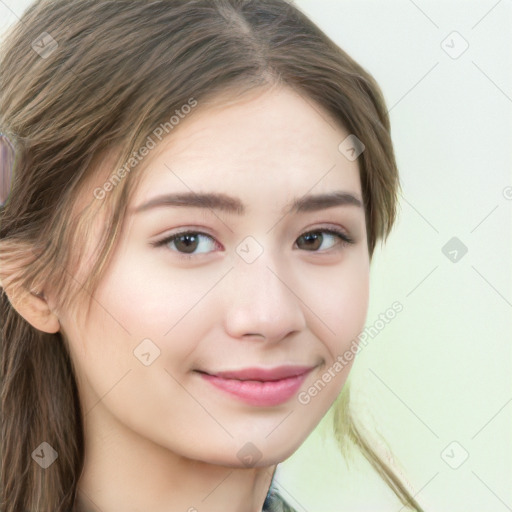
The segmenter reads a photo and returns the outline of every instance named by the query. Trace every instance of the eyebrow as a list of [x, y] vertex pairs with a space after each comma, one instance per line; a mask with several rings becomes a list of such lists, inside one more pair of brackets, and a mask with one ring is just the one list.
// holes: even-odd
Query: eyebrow
[[[223, 211], [229, 213], [240, 215], [244, 214], [246, 209], [243, 203], [237, 198], [229, 196], [223, 193], [201, 193], [187, 192], [183, 193], [167, 194], [158, 196], [132, 209], [133, 213], [137, 213], [160, 207], [182, 207], [205, 208]], [[341, 206], [355, 206], [361, 208], [363, 207], [362, 201], [357, 197], [349, 192], [341, 191], [314, 195], [307, 195], [295, 199], [288, 207], [291, 212], [296, 213], [317, 211], [329, 208]]]

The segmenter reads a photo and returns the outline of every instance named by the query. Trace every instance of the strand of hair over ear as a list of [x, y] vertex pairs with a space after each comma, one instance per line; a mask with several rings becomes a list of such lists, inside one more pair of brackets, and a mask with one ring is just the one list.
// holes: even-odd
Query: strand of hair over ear
[[15, 152], [14, 145], [8, 135], [0, 131], [0, 207], [3, 207], [7, 201], [11, 190]]

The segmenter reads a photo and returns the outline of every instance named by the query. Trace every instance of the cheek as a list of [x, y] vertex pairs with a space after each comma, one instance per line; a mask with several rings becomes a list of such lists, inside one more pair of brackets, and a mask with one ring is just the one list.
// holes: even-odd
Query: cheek
[[[89, 317], [88, 328], [92, 330], [89, 338], [96, 340], [106, 332], [115, 337], [110, 350], [113, 357], [115, 353], [129, 364], [138, 363], [133, 354], [140, 349], [144, 352], [154, 346], [145, 340], [149, 339], [156, 346], [155, 350], [158, 355], [155, 366], [172, 370], [186, 365], [188, 356], [195, 350], [201, 339], [213, 324], [211, 303], [206, 293], [218, 282], [218, 272], [196, 269], [192, 271], [174, 266], [162, 264], [157, 265], [135, 249], [126, 249], [114, 260], [104, 277], [94, 296], [103, 309], [95, 307], [95, 317]], [[102, 325], [101, 331], [94, 327], [97, 323]]]
[[154, 261], [141, 251], [130, 248], [123, 248], [113, 261], [102, 282], [95, 294], [95, 298], [107, 307], [112, 314], [131, 334], [132, 338], [148, 337], [152, 335], [158, 337], [164, 336], [188, 311], [204, 292], [205, 285], [195, 281], [190, 281], [190, 275], [178, 269], [171, 272], [163, 265], [156, 265]]
[[369, 264], [363, 253], [353, 253], [350, 258], [336, 270], [327, 271], [322, 280], [323, 286], [317, 286], [309, 292], [312, 302], [310, 307], [318, 318], [322, 319], [320, 323], [322, 331], [326, 335], [318, 335], [323, 341], [331, 356], [335, 358], [344, 352], [364, 329], [369, 303]]

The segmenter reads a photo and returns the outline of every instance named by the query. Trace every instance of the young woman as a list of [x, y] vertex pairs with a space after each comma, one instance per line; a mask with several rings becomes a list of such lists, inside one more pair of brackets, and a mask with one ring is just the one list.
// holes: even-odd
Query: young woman
[[393, 226], [399, 181], [384, 100], [375, 80], [293, 5], [282, 0], [86, 0], [38, 0], [23, 15], [2, 44], [0, 66], [0, 118], [3, 196], [0, 231], [1, 330], [1, 512], [268, 511], [293, 510], [278, 493], [273, 477], [277, 464], [295, 452], [331, 408], [336, 407], [334, 431], [342, 451], [355, 444], [396, 493], [398, 501], [416, 511], [421, 509], [387, 460], [382, 459], [357, 427], [349, 407], [348, 377], [368, 307], [370, 262], [377, 240], [385, 240]]

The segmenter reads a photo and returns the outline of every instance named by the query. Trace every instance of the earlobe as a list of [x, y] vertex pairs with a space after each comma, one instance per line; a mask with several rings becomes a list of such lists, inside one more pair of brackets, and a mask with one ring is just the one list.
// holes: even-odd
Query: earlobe
[[60, 323], [57, 316], [53, 312], [49, 306], [47, 300], [43, 294], [37, 294], [34, 292], [25, 292], [19, 300], [14, 300], [5, 290], [13, 306], [20, 315], [29, 323], [38, 330], [49, 333], [57, 333], [60, 329]]

